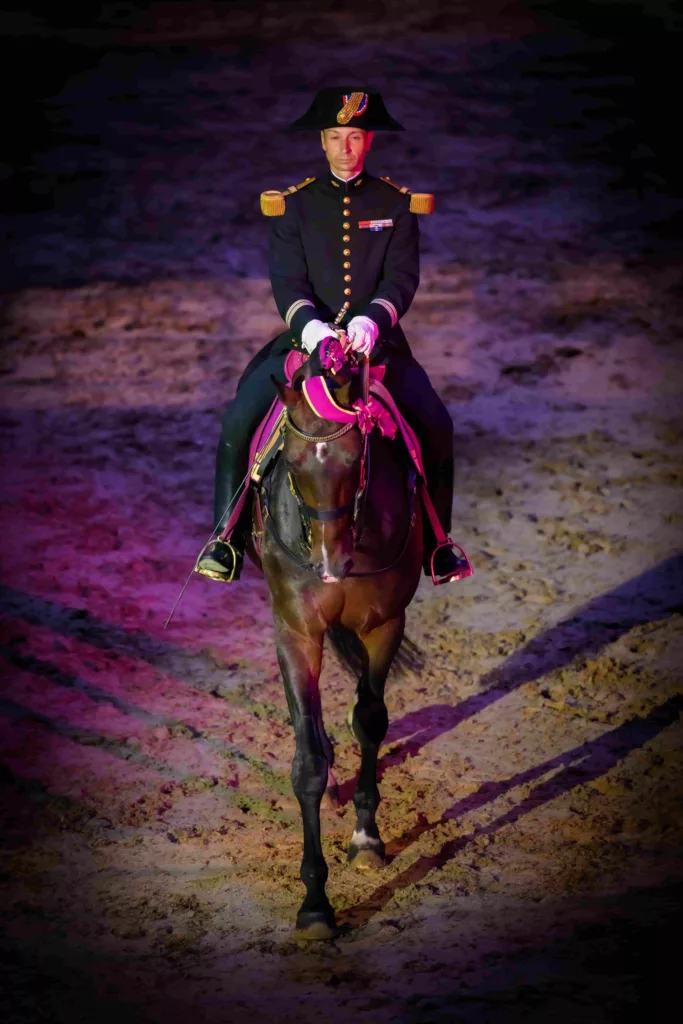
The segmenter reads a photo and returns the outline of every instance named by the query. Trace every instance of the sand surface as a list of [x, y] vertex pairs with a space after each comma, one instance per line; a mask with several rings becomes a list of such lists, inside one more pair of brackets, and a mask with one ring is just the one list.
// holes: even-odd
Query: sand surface
[[[11, 215], [0, 371], [4, 473], [0, 733], [3, 769], [2, 888], [7, 1022], [367, 1021], [388, 1022], [616, 1022], [664, 997], [671, 975], [683, 877], [681, 857], [682, 469], [680, 253], [664, 227], [680, 214], [646, 152], [633, 155], [626, 174], [607, 159], [619, 114], [619, 75], [601, 65], [601, 40], [509, 5], [405, 4], [400, 33], [377, 21], [376, 6], [155, 4], [152, 13], [112, 4], [110, 19], [75, 33], [27, 16], [15, 31], [17, 47], [51, 45], [67, 64], [42, 108], [51, 132], [23, 168], [25, 196]], [[383, 874], [364, 878], [345, 867], [358, 755], [343, 722], [354, 684], [329, 653], [323, 669], [324, 714], [335, 748], [343, 806], [322, 811], [329, 894], [345, 930], [338, 942], [298, 948], [291, 927], [304, 891], [298, 879], [302, 832], [289, 778], [293, 741], [275, 657], [267, 586], [253, 567], [231, 588], [194, 578], [168, 630], [163, 623], [211, 525], [212, 464], [220, 413], [249, 357], [281, 328], [265, 271], [267, 225], [258, 212], [258, 193], [322, 171], [315, 139], [292, 139], [271, 130], [302, 112], [311, 89], [339, 63], [372, 77], [409, 133], [379, 142], [369, 169], [437, 197], [437, 213], [423, 224], [423, 282], [403, 327], [449, 408], [458, 434], [454, 536], [475, 563], [475, 578], [441, 589], [424, 580], [407, 616], [414, 660], [387, 685], [390, 730], [382, 750], [380, 827], [391, 859]]]

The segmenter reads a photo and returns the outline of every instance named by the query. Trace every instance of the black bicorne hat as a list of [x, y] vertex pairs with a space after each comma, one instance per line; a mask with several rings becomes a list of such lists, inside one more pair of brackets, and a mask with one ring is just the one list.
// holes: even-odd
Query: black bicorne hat
[[324, 88], [318, 91], [308, 111], [290, 126], [286, 131], [322, 130], [335, 127], [355, 127], [368, 131], [404, 131], [403, 127], [389, 115], [379, 92], [361, 88], [357, 86], [341, 87]]

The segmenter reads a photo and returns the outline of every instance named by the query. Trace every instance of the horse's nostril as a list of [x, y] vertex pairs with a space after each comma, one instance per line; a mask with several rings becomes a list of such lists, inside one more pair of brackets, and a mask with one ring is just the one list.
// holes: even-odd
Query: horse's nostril
[[354, 565], [353, 559], [349, 558], [344, 565], [343, 570], [343, 575], [347, 577]]

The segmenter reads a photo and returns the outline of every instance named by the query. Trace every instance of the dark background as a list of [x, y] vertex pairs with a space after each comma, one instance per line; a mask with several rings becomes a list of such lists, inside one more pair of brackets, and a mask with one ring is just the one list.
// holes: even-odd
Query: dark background
[[[390, 57], [378, 67], [388, 92], [404, 92], [412, 74], [428, 88], [441, 117], [428, 116], [454, 136], [506, 131], [519, 140], [541, 138], [547, 157], [606, 167], [611, 172], [608, 191], [623, 193], [644, 205], [630, 220], [671, 245], [681, 238], [681, 214], [647, 214], [648, 197], [654, 194], [681, 195], [683, 176], [678, 126], [681, 91], [681, 14], [669, 0], [614, 2], [607, 0], [537, 0], [470, 6], [448, 2], [403, 6], [399, 3], [236, 2], [225, 4], [94, 4], [78, 6], [33, 3], [3, 8], [0, 66], [5, 115], [0, 170], [0, 204], [5, 215], [2, 287], [7, 290], [29, 285], [73, 286], [95, 278], [136, 281], [182, 273], [200, 276], [204, 272], [190, 250], [198, 248], [225, 275], [249, 275], [255, 268], [236, 255], [227, 259], [216, 222], [201, 229], [201, 192], [189, 184], [199, 144], [202, 160], [224, 161], [220, 181], [226, 195], [222, 228], [231, 225], [253, 249], [257, 271], [264, 272], [257, 253], [264, 248], [254, 193], [310, 169], [310, 139], [296, 137], [287, 142], [288, 166], [282, 166], [282, 143], [272, 159], [267, 158], [273, 132], [306, 107], [311, 90], [348, 73], [372, 78], [379, 65], [363, 51], [367, 39], [405, 42], [412, 32], [437, 41], [464, 30], [473, 34], [488, 21], [498, 35], [485, 59], [462, 72], [437, 63], [431, 70]], [[484, 125], [467, 107], [467, 100], [504, 98], [511, 79], [523, 85], [512, 116], [487, 113]], [[293, 53], [297, 43], [332, 45], [339, 37], [339, 72], [327, 61], [325, 71], [300, 65]], [[428, 134], [415, 143], [413, 131], [392, 144], [392, 162], [406, 165], [429, 144]], [[106, 255], [114, 244], [145, 243], [154, 235], [156, 252], [113, 263]], [[159, 175], [181, 182], [183, 194], [176, 202], [152, 199]], [[236, 157], [250, 162], [251, 202], [239, 194], [245, 174], [231, 172]], [[211, 72], [229, 69], [229, 93], [211, 84]], [[215, 137], [193, 130], [193, 119], [205, 117], [215, 124]], [[453, 183], [436, 171], [428, 184], [442, 191]], [[45, 235], [61, 234], [68, 243], [51, 252]], [[509, 183], [532, 193], [536, 184], [531, 179]], [[192, 83], [205, 72], [205, 85], [198, 89]]]

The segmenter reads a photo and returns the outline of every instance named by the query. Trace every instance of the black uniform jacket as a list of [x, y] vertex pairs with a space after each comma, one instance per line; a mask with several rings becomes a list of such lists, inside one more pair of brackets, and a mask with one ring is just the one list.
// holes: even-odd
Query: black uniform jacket
[[300, 344], [302, 328], [313, 319], [332, 322], [345, 303], [349, 305], [342, 324], [357, 314], [368, 316], [378, 324], [381, 339], [406, 343], [398, 323], [409, 307], [419, 283], [419, 230], [416, 215], [409, 211], [410, 197], [384, 181], [364, 172], [349, 182], [343, 182], [329, 173], [286, 197], [286, 211], [281, 217], [273, 218], [269, 262], [270, 277], [276, 305], [290, 332], [294, 344]]

